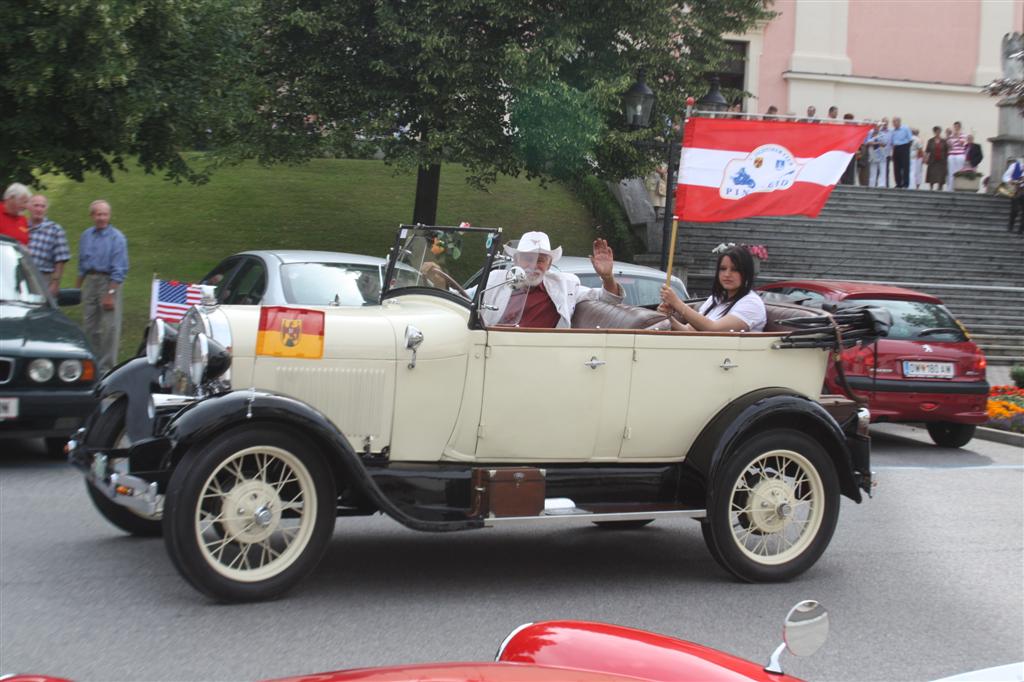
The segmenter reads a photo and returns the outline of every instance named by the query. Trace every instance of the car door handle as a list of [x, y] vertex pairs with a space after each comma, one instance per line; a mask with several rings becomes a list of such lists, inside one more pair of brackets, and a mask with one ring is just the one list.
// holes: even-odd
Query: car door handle
[[598, 367], [606, 364], [606, 361], [600, 360], [594, 355], [589, 361], [582, 363], [586, 366], [590, 367], [591, 369], [595, 369]]
[[722, 369], [727, 371], [734, 368], [738, 368], [739, 366], [738, 364], [734, 364], [728, 357], [719, 365]]

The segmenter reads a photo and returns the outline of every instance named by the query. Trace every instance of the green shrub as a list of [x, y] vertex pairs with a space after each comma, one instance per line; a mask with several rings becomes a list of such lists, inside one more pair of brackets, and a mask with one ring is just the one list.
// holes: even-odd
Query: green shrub
[[614, 251], [616, 260], [625, 261], [632, 261], [636, 250], [634, 237], [632, 233], [625, 213], [604, 181], [594, 176], [586, 176], [572, 184], [572, 188], [578, 199], [590, 212], [596, 221], [595, 230], [597, 236], [606, 239]]
[[1014, 365], [1010, 371], [1010, 377], [1018, 388], [1024, 389], [1024, 365]]

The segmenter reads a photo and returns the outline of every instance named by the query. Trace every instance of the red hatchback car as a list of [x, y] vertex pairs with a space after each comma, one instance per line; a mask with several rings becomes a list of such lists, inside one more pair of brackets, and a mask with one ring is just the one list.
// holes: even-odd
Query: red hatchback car
[[[989, 385], [986, 379], [986, 359], [965, 329], [935, 296], [894, 286], [856, 282], [820, 280], [790, 280], [761, 285], [758, 290], [785, 295], [791, 302], [818, 307], [825, 305], [867, 305], [886, 309], [892, 314], [892, 326], [887, 337], [879, 340], [877, 350], [872, 346], [853, 346], [842, 353], [842, 367], [852, 389], [868, 399], [872, 422], [923, 422], [937, 446], [960, 447], [971, 441], [977, 425], [987, 421], [987, 400]], [[826, 376], [826, 392], [842, 393], [836, 369], [832, 366]]]

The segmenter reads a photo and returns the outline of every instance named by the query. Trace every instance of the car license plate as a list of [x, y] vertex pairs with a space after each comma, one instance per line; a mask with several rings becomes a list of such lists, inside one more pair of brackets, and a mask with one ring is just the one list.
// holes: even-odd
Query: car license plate
[[8, 397], [6, 398], [0, 398], [0, 421], [8, 419], [14, 419], [18, 417], [19, 411], [19, 399], [16, 397]]
[[953, 363], [946, 362], [903, 361], [903, 373], [905, 377], [926, 378], [953, 378], [955, 375]]

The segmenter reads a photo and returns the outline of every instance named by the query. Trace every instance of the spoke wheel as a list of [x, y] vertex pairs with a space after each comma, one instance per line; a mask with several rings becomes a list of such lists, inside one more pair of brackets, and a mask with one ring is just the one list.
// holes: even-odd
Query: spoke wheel
[[291, 452], [272, 446], [257, 446], [240, 451], [221, 463], [203, 485], [200, 501], [195, 510], [196, 540], [210, 566], [225, 577], [244, 582], [254, 582], [271, 577], [293, 563], [310, 539], [317, 503], [309, 470]]
[[304, 438], [278, 428], [264, 427], [233, 431], [215, 439], [197, 452], [192, 460], [189, 452], [174, 472], [165, 504], [165, 528], [168, 550], [180, 572], [200, 591], [224, 601], [244, 601], [270, 598], [286, 591], [317, 565], [332, 531], [336, 508], [333, 478], [314, 446]]
[[[156, 537], [162, 534], [161, 513], [146, 517], [129, 508], [116, 504], [87, 480], [85, 485], [91, 501], [103, 517], [113, 525], [130, 534], [141, 537]], [[109, 407], [103, 414], [87, 435], [87, 445], [95, 447], [108, 447], [114, 449], [122, 449], [130, 446], [131, 442], [126, 433], [125, 420], [127, 400], [122, 398]]]
[[817, 442], [801, 433], [785, 429], [778, 429], [756, 435], [731, 453], [716, 475], [709, 505], [709, 517], [702, 527], [712, 555], [727, 569], [741, 579], [754, 582], [787, 580], [801, 573], [815, 563], [829, 543], [838, 517], [838, 482], [832, 462]]

